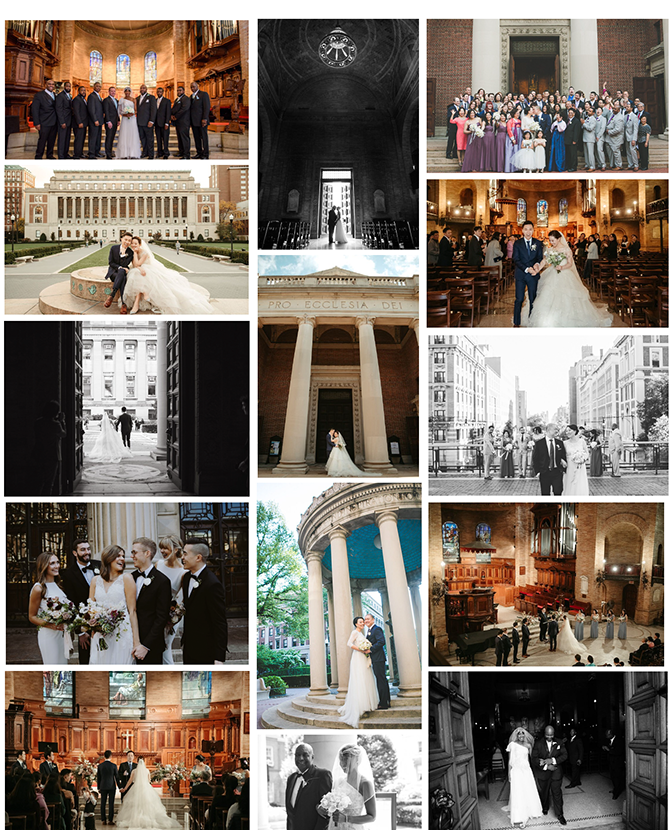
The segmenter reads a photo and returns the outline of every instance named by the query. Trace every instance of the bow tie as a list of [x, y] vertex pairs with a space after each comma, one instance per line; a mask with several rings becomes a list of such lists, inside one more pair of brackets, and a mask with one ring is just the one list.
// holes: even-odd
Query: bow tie
[[81, 568], [82, 572], [91, 571], [93, 571], [94, 570], [92, 565], [90, 564]]
[[138, 569], [134, 571], [133, 571], [131, 575], [132, 575], [134, 580], [136, 581], [141, 577], [146, 577], [146, 574]]
[[202, 577], [198, 576], [194, 576], [193, 574], [190, 574], [190, 580], [194, 581], [195, 582], [199, 585], [200, 585], [202, 581]]

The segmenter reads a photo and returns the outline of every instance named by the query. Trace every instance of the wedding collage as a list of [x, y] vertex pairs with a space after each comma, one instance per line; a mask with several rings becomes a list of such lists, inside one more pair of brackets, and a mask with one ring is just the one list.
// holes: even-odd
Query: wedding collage
[[484, 3], [477, 19], [392, 6], [367, 17], [322, 18], [301, 1], [282, 13], [261, 1], [243, 20], [190, 20], [175, 6], [172, 20], [139, 20], [137, 8], [117, 8], [111, 21], [76, 0], [58, 21], [42, 3], [30, 4], [36, 20], [5, 20], [4, 527], [5, 830], [270, 830], [536, 830], [667, 830], [667, 674], [664, 657], [664, 509], [669, 500], [668, 326], [669, 20], [656, 0], [638, 18], [569, 19], [501, 19]]

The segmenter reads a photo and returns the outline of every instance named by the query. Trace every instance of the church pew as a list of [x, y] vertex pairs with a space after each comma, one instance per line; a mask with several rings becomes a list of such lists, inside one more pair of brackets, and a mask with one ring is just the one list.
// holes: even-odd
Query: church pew
[[10, 830], [37, 830], [38, 826], [37, 817], [35, 814], [12, 814], [11, 812], [8, 814]]

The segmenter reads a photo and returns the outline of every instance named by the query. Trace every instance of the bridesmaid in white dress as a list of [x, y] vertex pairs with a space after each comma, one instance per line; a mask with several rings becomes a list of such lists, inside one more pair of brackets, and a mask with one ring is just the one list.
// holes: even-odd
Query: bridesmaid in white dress
[[67, 596], [57, 583], [59, 575], [60, 564], [58, 558], [55, 554], [46, 552], [39, 555], [36, 562], [36, 582], [31, 590], [29, 598], [29, 619], [32, 624], [38, 627], [38, 644], [40, 651], [43, 665], [66, 665], [68, 661], [65, 649], [64, 627], [51, 624], [37, 616], [38, 612], [46, 609], [45, 599], [51, 597], [67, 600]]
[[95, 633], [92, 638], [91, 645], [90, 665], [130, 665], [134, 663], [133, 650], [140, 644], [136, 611], [136, 586], [132, 575], [124, 572], [126, 562], [125, 551], [117, 545], [109, 545], [101, 553], [100, 575], [94, 577], [90, 586], [89, 598], [105, 606], [123, 607], [127, 613], [115, 632], [104, 637], [108, 648], [100, 651], [98, 645], [103, 636], [99, 633]]
[[[172, 589], [172, 600], [183, 603], [182, 581], [186, 572], [181, 562], [181, 554], [183, 547], [183, 541], [174, 535], [170, 535], [159, 539], [159, 550], [162, 557], [156, 563], [156, 568], [170, 580]], [[163, 664], [173, 665], [172, 644], [177, 634], [181, 635], [183, 628], [183, 618], [174, 626], [174, 630], [170, 633], [171, 624], [169, 622], [166, 628], [166, 648], [163, 654]]]
[[119, 131], [116, 153], [116, 157], [122, 159], [140, 159], [142, 151], [137, 122], [135, 103], [132, 97], [132, 92], [131, 88], [124, 88], [124, 98], [119, 101], [118, 110], [120, 120]]
[[379, 697], [375, 678], [371, 666], [371, 660], [368, 652], [362, 650], [361, 643], [366, 640], [363, 631], [365, 623], [363, 617], [356, 617], [353, 622], [355, 627], [346, 644], [352, 651], [347, 695], [344, 706], [339, 709], [340, 720], [357, 729], [361, 716], [366, 712], [376, 710], [379, 703]]

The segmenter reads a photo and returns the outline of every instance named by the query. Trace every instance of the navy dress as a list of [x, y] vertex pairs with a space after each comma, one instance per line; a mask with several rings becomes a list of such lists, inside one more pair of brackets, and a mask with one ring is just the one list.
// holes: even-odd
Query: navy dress
[[552, 133], [550, 162], [548, 170], [555, 172], [563, 172], [565, 169], [565, 146], [563, 134], [558, 129], [554, 129]]

